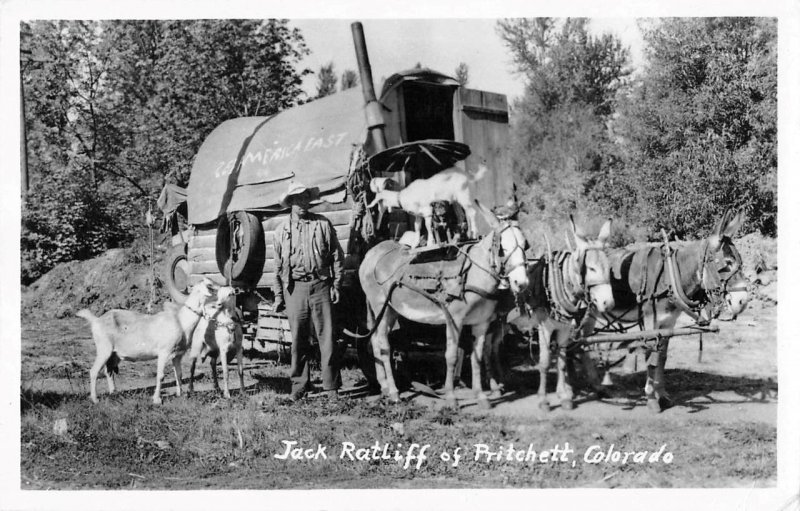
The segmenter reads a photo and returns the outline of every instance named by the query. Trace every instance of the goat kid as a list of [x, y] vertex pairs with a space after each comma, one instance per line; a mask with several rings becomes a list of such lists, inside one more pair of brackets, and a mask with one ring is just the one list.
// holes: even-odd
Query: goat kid
[[140, 361], [157, 359], [157, 372], [155, 389], [152, 400], [156, 404], [162, 404], [161, 386], [167, 362], [172, 361], [176, 380], [177, 396], [181, 396], [181, 359], [187, 348], [188, 341], [191, 337], [202, 315], [201, 308], [207, 298], [212, 296], [212, 288], [216, 286], [207, 278], [193, 287], [183, 306], [175, 312], [168, 309], [153, 315], [118, 309], [109, 310], [99, 318], [85, 308], [75, 314], [86, 319], [90, 324], [93, 338], [97, 352], [95, 361], [90, 371], [90, 397], [93, 402], [97, 404], [96, 383], [98, 374], [104, 367], [110, 393], [115, 393], [114, 373], [118, 373], [119, 360]]
[[188, 357], [191, 361], [189, 392], [193, 392], [194, 376], [197, 358], [204, 360], [207, 356], [211, 358], [210, 363], [215, 391], [220, 391], [216, 370], [217, 358], [221, 357], [223, 370], [224, 398], [230, 398], [228, 373], [228, 364], [229, 356], [235, 354], [237, 359], [237, 368], [240, 384], [240, 388], [244, 393], [243, 362], [243, 333], [240, 316], [236, 304], [236, 297], [233, 287], [223, 287], [218, 290], [216, 304], [207, 304], [208, 311], [203, 316], [193, 334]]
[[481, 164], [474, 176], [456, 167], [446, 169], [426, 179], [417, 179], [401, 190], [395, 191], [390, 189], [388, 178], [373, 178], [369, 186], [376, 194], [374, 199], [367, 207], [372, 208], [377, 204], [388, 209], [399, 208], [415, 216], [415, 232], [418, 246], [421, 235], [421, 227], [424, 219], [427, 232], [427, 247], [435, 244], [433, 233], [433, 203], [443, 201], [459, 204], [464, 210], [468, 224], [468, 234], [473, 239], [477, 238], [477, 211], [475, 203], [476, 194], [475, 190], [476, 182], [482, 179], [489, 168]]

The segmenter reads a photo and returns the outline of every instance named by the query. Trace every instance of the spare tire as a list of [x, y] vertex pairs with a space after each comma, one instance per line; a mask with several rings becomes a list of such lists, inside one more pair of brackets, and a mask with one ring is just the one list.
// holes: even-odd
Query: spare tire
[[266, 250], [263, 230], [260, 220], [254, 214], [243, 211], [239, 211], [221, 217], [218, 225], [215, 251], [217, 264], [222, 275], [230, 282], [235, 281], [246, 284], [254, 284], [258, 282], [264, 267]]
[[190, 272], [187, 257], [187, 243], [182, 243], [171, 248], [166, 259], [164, 280], [170, 297], [175, 303], [182, 305], [188, 297], [189, 279]]

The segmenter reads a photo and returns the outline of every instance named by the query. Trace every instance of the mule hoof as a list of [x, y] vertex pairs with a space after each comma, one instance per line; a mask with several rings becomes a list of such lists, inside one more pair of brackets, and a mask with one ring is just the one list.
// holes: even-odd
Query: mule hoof
[[458, 409], [458, 405], [457, 401], [455, 397], [449, 397], [445, 399], [446, 406], [450, 408], [453, 408]]
[[550, 407], [549, 403], [545, 400], [541, 400], [538, 405], [538, 406], [541, 411], [548, 412], [550, 411]]
[[676, 405], [675, 404], [674, 402], [671, 398], [662, 396], [658, 400], [658, 404], [660, 408], [661, 411], [671, 408]]
[[657, 399], [653, 398], [648, 398], [647, 401], [647, 407], [650, 412], [656, 413], [660, 413], [662, 410]]
[[572, 400], [570, 399], [565, 399], [560, 402], [561, 406], [561, 408], [566, 410], [570, 410], [574, 409], [574, 404]]
[[95, 404], [99, 403], [99, 399], [96, 397], [90, 397], [90, 400]]
[[399, 394], [396, 392], [392, 392], [394, 393], [389, 393], [387, 396], [388, 401], [392, 404], [396, 404], [400, 403], [400, 401]]
[[492, 406], [487, 396], [486, 395], [482, 395], [477, 398], [477, 400], [478, 408], [484, 410], [489, 410], [493, 407]]
[[162, 405], [162, 399], [160, 398], [153, 398], [152, 402], [153, 402], [154, 405]]

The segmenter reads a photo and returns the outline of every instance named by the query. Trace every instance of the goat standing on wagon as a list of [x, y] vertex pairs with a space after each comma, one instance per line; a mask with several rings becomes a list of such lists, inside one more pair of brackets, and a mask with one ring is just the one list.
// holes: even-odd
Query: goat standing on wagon
[[155, 404], [161, 404], [161, 384], [167, 362], [172, 360], [177, 386], [177, 396], [181, 395], [181, 359], [187, 348], [189, 340], [203, 313], [202, 307], [206, 299], [212, 296], [211, 289], [215, 286], [210, 280], [205, 279], [193, 287], [183, 306], [175, 312], [168, 310], [152, 315], [127, 310], [113, 309], [98, 317], [85, 308], [75, 314], [89, 321], [97, 353], [95, 361], [90, 371], [90, 395], [93, 402], [97, 403], [96, 382], [100, 369], [105, 367], [106, 375], [110, 393], [114, 393], [115, 389], [113, 373], [118, 373], [119, 360], [139, 361], [157, 359], [157, 371], [155, 391], [152, 399]]

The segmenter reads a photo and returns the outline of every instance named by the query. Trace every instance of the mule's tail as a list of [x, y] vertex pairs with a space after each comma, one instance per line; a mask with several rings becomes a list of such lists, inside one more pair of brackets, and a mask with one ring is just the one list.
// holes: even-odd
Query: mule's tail
[[391, 297], [394, 290], [399, 285], [399, 281], [394, 281], [387, 292], [387, 296], [382, 307], [374, 319], [372, 327], [367, 334], [359, 334], [352, 332], [346, 328], [342, 329], [344, 333], [349, 336], [356, 339], [362, 339], [371, 337], [377, 329], [380, 322], [388, 306], [389, 306]]

